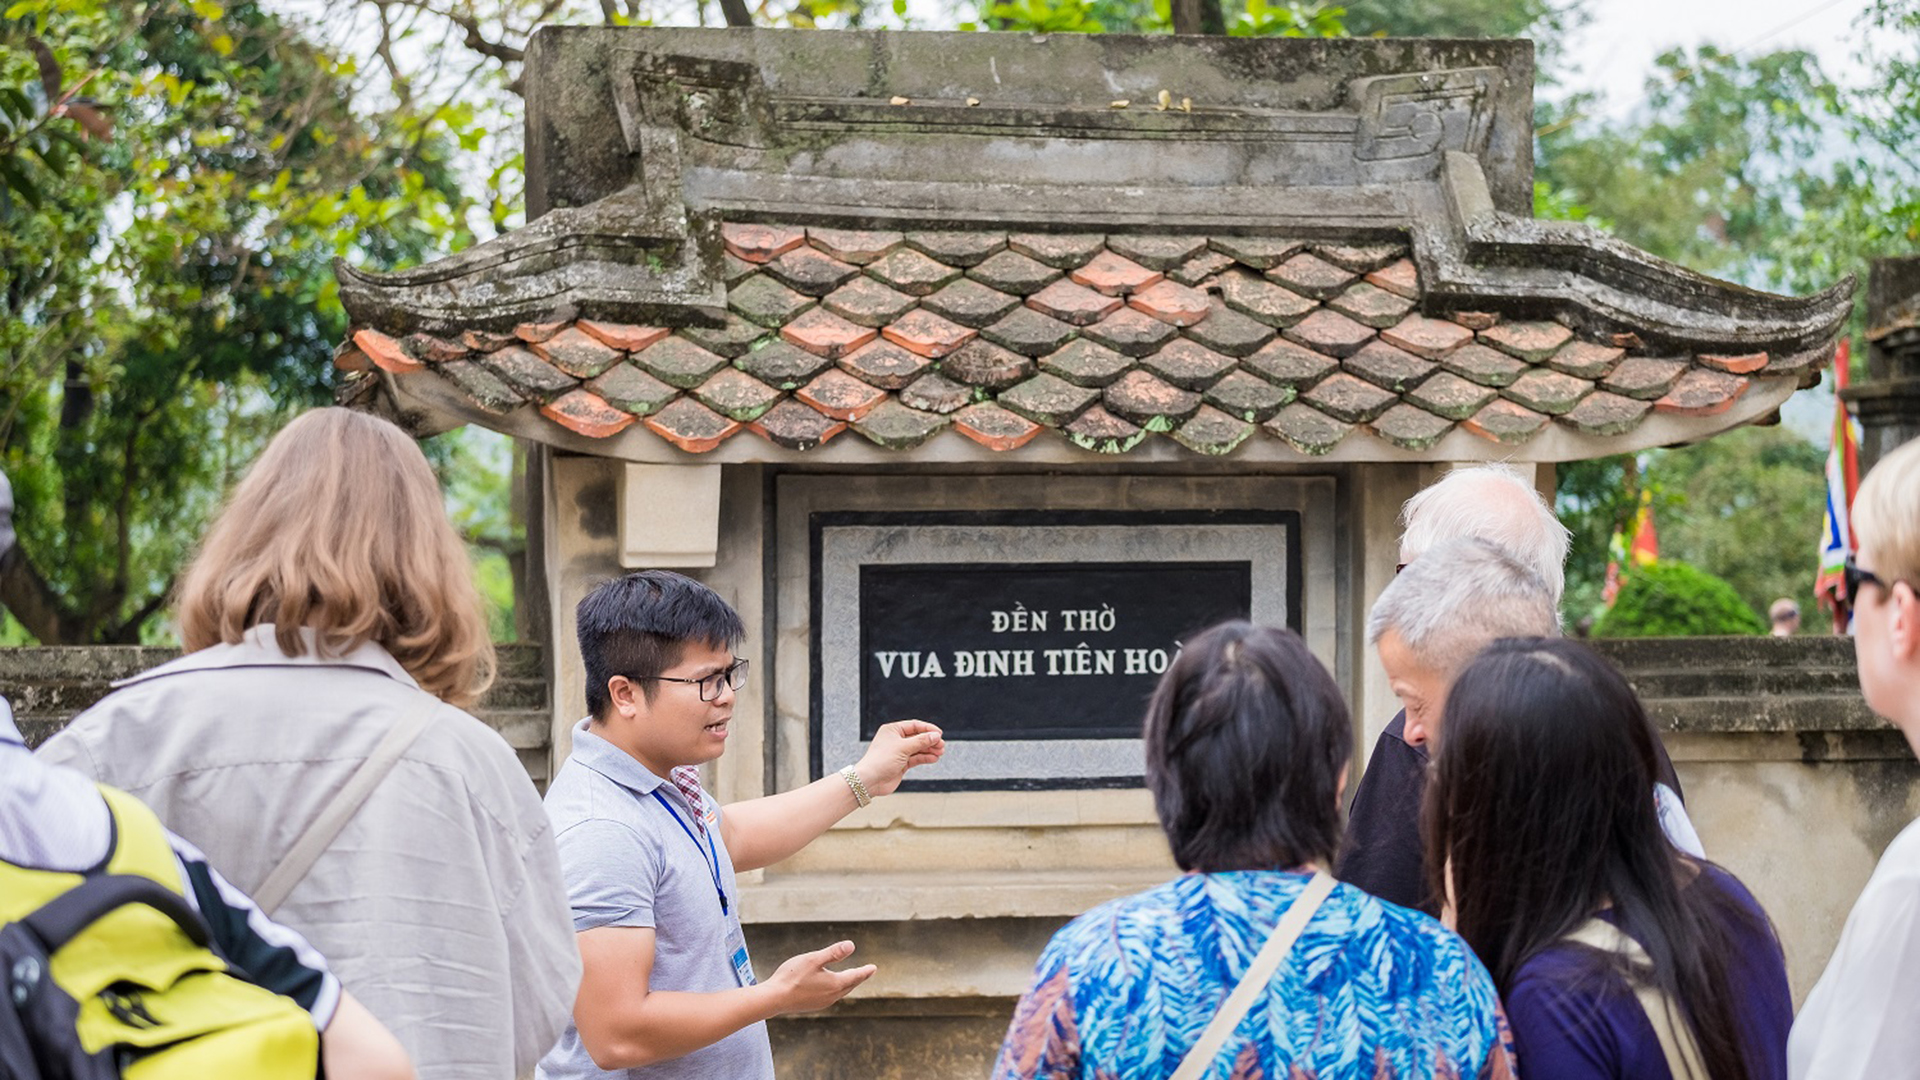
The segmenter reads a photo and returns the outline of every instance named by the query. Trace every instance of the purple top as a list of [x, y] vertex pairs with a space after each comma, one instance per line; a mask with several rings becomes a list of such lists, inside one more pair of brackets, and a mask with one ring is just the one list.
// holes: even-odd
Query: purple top
[[[1590, 950], [1565, 943], [1542, 951], [1520, 966], [1505, 1001], [1522, 1075], [1560, 1080], [1673, 1080], [1651, 1023], [1624, 981]], [[1750, 919], [1740, 920], [1733, 930], [1730, 971], [1736, 1016], [1746, 1035], [1754, 1068], [1751, 1080], [1787, 1080], [1785, 1047], [1792, 1020], [1792, 1002], [1782, 952], [1758, 903], [1736, 879], [1710, 864], [1704, 871]]]

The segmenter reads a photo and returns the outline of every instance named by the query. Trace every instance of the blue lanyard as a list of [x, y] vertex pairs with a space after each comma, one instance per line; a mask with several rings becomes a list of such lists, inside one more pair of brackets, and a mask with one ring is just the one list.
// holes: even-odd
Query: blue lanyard
[[[721, 883], [716, 851], [709, 828], [703, 854], [709, 866], [712, 879], [723, 915], [729, 912], [729, 904]], [[656, 788], [650, 794], [669, 814], [680, 828], [695, 845], [698, 850], [702, 845], [692, 830]]]

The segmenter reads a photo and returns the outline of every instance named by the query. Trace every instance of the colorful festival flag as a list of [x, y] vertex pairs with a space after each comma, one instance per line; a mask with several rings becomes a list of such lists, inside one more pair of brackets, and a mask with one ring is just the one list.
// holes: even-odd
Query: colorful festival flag
[[1858, 449], [1860, 434], [1856, 423], [1837, 394], [1848, 387], [1850, 340], [1843, 338], [1838, 345], [1834, 361], [1836, 400], [1832, 439], [1825, 469], [1827, 486], [1825, 520], [1815, 592], [1821, 606], [1833, 614], [1836, 632], [1845, 632], [1849, 599], [1846, 594], [1843, 569], [1846, 558], [1856, 550], [1850, 520], [1851, 504], [1858, 487]]
[[1640, 504], [1632, 523], [1632, 543], [1629, 547], [1624, 532], [1616, 530], [1610, 539], [1609, 548], [1610, 561], [1607, 568], [1603, 594], [1604, 603], [1610, 607], [1623, 583], [1622, 570], [1623, 563], [1629, 569], [1650, 565], [1658, 560], [1658, 543], [1652, 508], [1652, 492], [1643, 488], [1640, 494]]

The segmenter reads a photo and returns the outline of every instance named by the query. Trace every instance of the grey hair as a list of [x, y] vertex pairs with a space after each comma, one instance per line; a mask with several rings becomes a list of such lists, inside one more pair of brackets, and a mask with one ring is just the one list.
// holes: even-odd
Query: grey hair
[[1474, 536], [1501, 546], [1526, 563], [1549, 590], [1556, 606], [1564, 590], [1564, 567], [1570, 544], [1570, 533], [1522, 471], [1508, 464], [1487, 464], [1454, 470], [1412, 497], [1402, 507], [1401, 561], [1410, 563], [1442, 543]]
[[1389, 629], [1396, 632], [1402, 644], [1424, 665], [1451, 678], [1488, 645], [1501, 638], [1555, 636], [1560, 633], [1556, 596], [1524, 560], [1494, 543], [1474, 536], [1446, 543], [1410, 563], [1383, 591], [1370, 612], [1367, 627], [1369, 644], [1376, 644]]

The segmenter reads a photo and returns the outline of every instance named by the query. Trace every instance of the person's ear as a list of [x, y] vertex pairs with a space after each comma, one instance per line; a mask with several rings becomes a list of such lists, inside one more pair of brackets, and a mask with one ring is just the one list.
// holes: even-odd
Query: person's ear
[[607, 685], [610, 717], [615, 716], [631, 719], [645, 712], [645, 700], [641, 686], [624, 676], [616, 675], [609, 678]]
[[1914, 586], [1904, 581], [1894, 583], [1889, 589], [1890, 606], [1888, 628], [1888, 641], [1894, 659], [1904, 664], [1913, 664], [1920, 655], [1920, 595], [1916, 595]]

